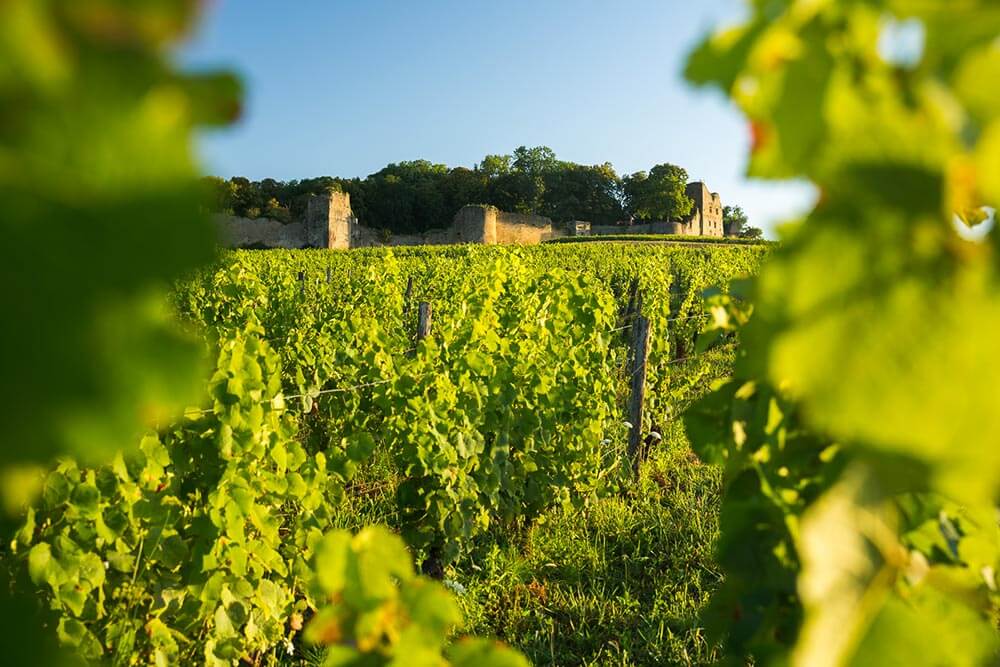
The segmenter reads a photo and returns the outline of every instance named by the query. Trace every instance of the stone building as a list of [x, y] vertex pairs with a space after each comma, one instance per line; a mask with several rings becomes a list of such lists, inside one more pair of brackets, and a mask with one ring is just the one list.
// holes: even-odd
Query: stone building
[[635, 234], [722, 237], [728, 235], [723, 225], [722, 204], [719, 194], [710, 192], [704, 182], [690, 182], [686, 187], [686, 194], [693, 202], [692, 212], [684, 220], [658, 221], [626, 225], [591, 225], [589, 235], [604, 235]]
[[656, 222], [632, 225], [592, 225], [584, 220], [557, 224], [547, 217], [504, 212], [492, 206], [470, 205], [459, 210], [448, 227], [410, 235], [395, 235], [362, 226], [353, 214], [349, 194], [338, 192], [310, 196], [304, 221], [287, 224], [267, 219], [252, 220], [227, 216], [217, 216], [217, 225], [223, 245], [240, 248], [316, 248], [341, 249], [387, 245], [398, 246], [463, 244], [536, 244], [561, 237], [627, 234], [676, 235], [724, 237], [721, 199], [717, 193], [711, 193], [703, 182], [694, 182], [687, 185], [686, 194], [695, 202], [692, 212], [685, 220]]
[[222, 245], [237, 248], [351, 248], [351, 233], [358, 223], [352, 212], [349, 195], [337, 191], [322, 195], [314, 195], [309, 199], [304, 220], [286, 224], [266, 218], [249, 219], [223, 215], [216, 215], [216, 224]]
[[694, 203], [692, 213], [686, 222], [693, 235], [717, 237], [722, 237], [726, 234], [723, 225], [723, 208], [719, 194], [710, 192], [706, 184], [700, 181], [696, 181], [688, 184], [686, 188], [686, 194]]

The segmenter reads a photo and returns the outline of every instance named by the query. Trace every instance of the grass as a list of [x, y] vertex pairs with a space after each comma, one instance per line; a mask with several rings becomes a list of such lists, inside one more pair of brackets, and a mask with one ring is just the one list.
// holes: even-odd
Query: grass
[[711, 663], [715, 657], [698, 622], [699, 612], [720, 579], [710, 554], [717, 531], [719, 471], [696, 461], [678, 427], [662, 448], [653, 453], [635, 487], [627, 495], [605, 498], [580, 511], [553, 510], [519, 539], [495, 539], [480, 545], [447, 573], [467, 590], [459, 599], [467, 619], [466, 632], [497, 637], [521, 649], [535, 665], [697, 665]]
[[543, 242], [550, 244], [585, 243], [614, 242], [658, 242], [712, 244], [748, 245], [769, 245], [774, 242], [760, 239], [749, 239], [734, 237], [716, 237], [694, 236], [663, 234], [616, 234], [607, 235], [568, 237], [554, 239]]
[[[713, 561], [712, 550], [718, 527], [720, 475], [718, 468], [702, 464], [691, 452], [680, 423], [676, 423], [644, 465], [640, 478], [627, 492], [599, 499], [579, 510], [551, 510], [529, 529], [515, 535], [495, 530], [477, 540], [468, 554], [446, 569], [446, 578], [466, 589], [457, 598], [467, 621], [460, 633], [496, 637], [523, 651], [534, 665], [706, 665], [719, 658], [706, 638], [697, 616], [722, 578]], [[374, 523], [396, 523], [393, 489], [383, 483], [391, 467], [384, 452], [362, 468], [338, 522], [346, 529]], [[320, 665], [323, 652], [307, 649], [302, 659], [282, 664]]]

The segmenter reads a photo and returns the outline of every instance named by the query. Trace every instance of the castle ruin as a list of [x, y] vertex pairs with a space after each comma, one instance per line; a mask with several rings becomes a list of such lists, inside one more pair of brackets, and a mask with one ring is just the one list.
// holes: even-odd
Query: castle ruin
[[268, 219], [249, 219], [219, 215], [216, 219], [222, 243], [233, 248], [314, 248], [343, 249], [364, 247], [466, 244], [536, 244], [563, 237], [629, 234], [672, 235], [719, 237], [736, 235], [733, 229], [724, 229], [721, 199], [718, 193], [711, 193], [703, 181], [687, 184], [686, 193], [694, 203], [691, 213], [683, 220], [624, 225], [594, 225], [585, 221], [575, 221], [559, 224], [544, 216], [504, 212], [492, 206], [468, 205], [458, 211], [449, 227], [410, 235], [390, 234], [360, 225], [352, 211], [349, 194], [336, 192], [309, 197], [304, 221], [286, 224]]

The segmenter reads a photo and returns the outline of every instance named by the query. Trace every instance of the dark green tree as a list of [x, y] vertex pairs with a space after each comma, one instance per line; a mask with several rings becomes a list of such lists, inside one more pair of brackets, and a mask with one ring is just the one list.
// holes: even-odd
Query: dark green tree
[[487, 155], [473, 168], [451, 168], [422, 159], [391, 164], [364, 179], [323, 177], [283, 182], [272, 179], [253, 181], [240, 176], [227, 180], [205, 179], [211, 209], [246, 217], [266, 216], [284, 220], [303, 220], [310, 195], [333, 191], [348, 193], [355, 216], [366, 226], [399, 234], [418, 233], [447, 226], [457, 211], [466, 204], [489, 204], [507, 211], [545, 215], [558, 222], [576, 219], [611, 225], [630, 216], [643, 220], [666, 220], [682, 218], [690, 213], [692, 203], [685, 193], [687, 173], [675, 165], [663, 164], [621, 179], [610, 163], [588, 166], [559, 160], [552, 148], [520, 146], [509, 155]]
[[484, 173], [478, 170], [461, 167], [457, 167], [450, 170], [443, 182], [443, 193], [446, 204], [446, 208], [452, 215], [465, 205], [486, 203], [488, 198], [487, 193], [487, 178]]
[[491, 181], [497, 178], [510, 173], [512, 159], [510, 155], [488, 155], [484, 157], [483, 161], [476, 166], [475, 170], [483, 175], [487, 181]]
[[232, 209], [235, 215], [247, 217], [254, 210], [258, 211], [263, 208], [265, 202], [258, 187], [248, 179], [244, 177], [234, 177], [230, 179], [232, 203]]
[[529, 148], [521, 146], [514, 150], [512, 165], [514, 171], [534, 176], [542, 176], [560, 168], [561, 164], [551, 148], [544, 146]]
[[688, 181], [688, 174], [683, 168], [670, 164], [660, 164], [655, 166], [648, 172], [638, 172], [623, 179], [623, 192], [626, 212], [638, 220], [647, 221], [664, 221], [681, 220], [690, 214], [694, 203], [686, 194], [686, 188]]
[[586, 220], [596, 224], [614, 224], [623, 219], [624, 215], [621, 198], [621, 182], [610, 163], [601, 165], [587, 166], [570, 163], [561, 163], [559, 168], [549, 173], [545, 178], [545, 190], [543, 214], [557, 221], [578, 220]]
[[502, 209], [523, 213], [540, 213], [545, 205], [546, 179], [560, 168], [560, 163], [551, 149], [543, 146], [531, 148], [523, 146], [516, 148], [513, 155], [496, 156], [486, 156], [481, 167], [487, 174], [487, 190], [488, 202]]
[[387, 229], [395, 233], [413, 233], [446, 226], [450, 221], [455, 211], [448, 209], [445, 184], [450, 170], [444, 165], [431, 163], [425, 160], [415, 160], [390, 165], [364, 180], [365, 217], [361, 220], [368, 226], [380, 229]]
[[206, 176], [201, 178], [201, 182], [205, 190], [206, 206], [210, 211], [233, 215], [234, 188], [231, 181], [214, 176]]
[[723, 223], [727, 235], [737, 236], [741, 238], [754, 239], [759, 239], [763, 237], [763, 233], [761, 229], [749, 225], [748, 217], [740, 206], [725, 206], [723, 209]]

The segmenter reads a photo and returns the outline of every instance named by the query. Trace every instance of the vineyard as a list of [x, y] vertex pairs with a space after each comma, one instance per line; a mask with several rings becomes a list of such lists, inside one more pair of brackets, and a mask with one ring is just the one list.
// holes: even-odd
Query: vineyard
[[[167, 51], [196, 21], [200, 2], [0, 2], [0, 103], [0, 223], [5, 234], [2, 409], [0, 647], [6, 665], [405, 665], [521, 667], [526, 664], [995, 665], [1000, 661], [1000, 462], [998, 405], [1000, 294], [996, 210], [1000, 203], [1000, 118], [989, 82], [1000, 80], [1000, 8], [993, 0], [857, 0], [749, 2], [745, 23], [708, 38], [689, 58], [685, 77], [729, 95], [749, 120], [751, 177], [811, 180], [821, 194], [815, 208], [773, 245], [596, 243], [333, 252], [240, 252], [215, 255], [190, 147], [194, 127], [227, 124], [239, 113], [240, 86], [227, 73], [181, 75]], [[917, 49], [894, 42], [907, 31], [920, 37]]]
[[[341, 632], [342, 618], [319, 615], [311, 562], [323, 558], [330, 530], [378, 523], [399, 532], [427, 575], [476, 592], [458, 597], [483, 632], [522, 641], [524, 636], [485, 609], [513, 595], [529, 599], [526, 627], [546, 620], [544, 646], [525, 645], [538, 665], [556, 661], [586, 610], [560, 619], [545, 608], [551, 586], [572, 577], [573, 559], [553, 554], [546, 573], [505, 572], [511, 580], [497, 590], [488, 581], [499, 574], [477, 564], [510, 556], [537, 540], [549, 547], [575, 523], [600, 521], [610, 511], [649, 512], [650, 485], [685, 485], [693, 475], [708, 499], [675, 490], [704, 515], [685, 518], [703, 525], [687, 547], [698, 551], [693, 567], [709, 568], [715, 475], [683, 460], [684, 436], [677, 417], [730, 364], [732, 349], [697, 352], [692, 342], [706, 320], [700, 293], [712, 283], [753, 273], [767, 251], [762, 248], [696, 250], [597, 246], [507, 250], [469, 247], [401, 252], [238, 252], [177, 287], [174, 298], [183, 318], [218, 351], [205, 402], [143, 438], [136, 453], [97, 469], [64, 463], [45, 481], [42, 506], [32, 510], [15, 546], [59, 613], [59, 634], [91, 656], [148, 655], [171, 661], [246, 659], [257, 662], [280, 653], [298, 657], [304, 617], [307, 641]], [[634, 478], [627, 444], [632, 330], [640, 319], [649, 325], [646, 397], [638, 433], [651, 449], [658, 482]], [[665, 611], [683, 637], [667, 647], [617, 648], [651, 662], [668, 656], [660, 651], [711, 653], [696, 637], [697, 601], [685, 601], [686, 609]], [[657, 516], [666, 540], [688, 532], [669, 508]], [[598, 637], [574, 648], [581, 660], [598, 660], [610, 648]], [[413, 557], [386, 537], [388, 548], [399, 552], [393, 568], [408, 569]], [[648, 556], [635, 544], [632, 579], [641, 577]], [[449, 626], [445, 602], [439, 603], [440, 624]], [[596, 634], [612, 639], [623, 636], [613, 627]], [[566, 524], [546, 536], [546, 522]], [[680, 471], [664, 467], [681, 456]], [[604, 583], [625, 584], [628, 574]]]

